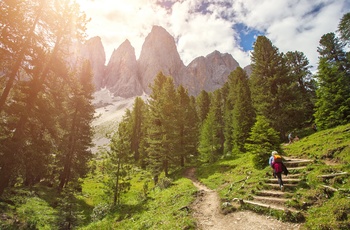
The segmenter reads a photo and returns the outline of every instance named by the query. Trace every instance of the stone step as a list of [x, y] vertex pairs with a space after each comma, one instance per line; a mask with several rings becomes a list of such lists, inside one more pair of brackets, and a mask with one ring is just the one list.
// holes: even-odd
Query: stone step
[[296, 173], [294, 174], [288, 174], [288, 178], [299, 178], [304, 174]]
[[307, 168], [306, 167], [306, 166], [291, 167], [288, 167], [286, 166], [290, 174], [294, 174], [295, 171], [301, 171]]
[[[290, 178], [282, 176], [282, 181], [283, 179], [284, 184], [298, 184], [301, 180], [297, 178]], [[272, 179], [266, 179], [266, 182], [269, 183], [278, 183], [278, 179], [276, 178]]]
[[299, 159], [285, 158], [284, 164], [285, 164], [287, 168], [290, 167], [294, 167], [305, 166], [314, 162], [312, 160], [304, 159]]
[[266, 196], [253, 196], [254, 201], [260, 201], [266, 204], [284, 204], [290, 199], [284, 198], [274, 197]]
[[279, 190], [259, 190], [254, 193], [258, 196], [273, 197], [280, 197], [278, 198], [288, 197], [292, 196], [292, 193], [287, 192], [283, 192]]
[[261, 207], [273, 209], [288, 212], [297, 212], [299, 211], [293, 208], [289, 208], [284, 206], [285, 205], [270, 204], [266, 204], [262, 202], [257, 201], [243, 200], [243, 204], [248, 204]]
[[[280, 190], [280, 187], [278, 183], [266, 183], [266, 185], [265, 183], [266, 187], [271, 188], [269, 189]], [[292, 190], [296, 188], [297, 186], [297, 184], [293, 184], [283, 183], [285, 188], [285, 190]]]

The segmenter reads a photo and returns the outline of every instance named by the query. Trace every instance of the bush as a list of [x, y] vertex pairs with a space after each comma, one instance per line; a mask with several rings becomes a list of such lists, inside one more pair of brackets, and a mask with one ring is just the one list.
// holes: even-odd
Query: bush
[[108, 214], [111, 210], [112, 206], [108, 204], [104, 203], [102, 204], [98, 204], [93, 210], [91, 216], [92, 221], [98, 221], [102, 219], [108, 215]]
[[158, 183], [157, 185], [160, 189], [164, 189], [168, 188], [172, 185], [173, 181], [169, 178], [167, 177], [163, 177], [165, 178], [161, 178]]

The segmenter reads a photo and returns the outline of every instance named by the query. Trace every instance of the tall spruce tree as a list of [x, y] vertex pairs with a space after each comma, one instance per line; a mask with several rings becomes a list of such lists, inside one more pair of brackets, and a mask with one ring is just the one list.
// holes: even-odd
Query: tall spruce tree
[[209, 93], [203, 90], [202, 90], [198, 96], [197, 96], [196, 100], [199, 120], [200, 120], [202, 124], [203, 122], [206, 118], [209, 112], [210, 106], [210, 101], [211, 101]]
[[254, 166], [259, 169], [263, 169], [267, 166], [271, 151], [275, 150], [279, 151], [280, 149], [279, 133], [271, 127], [269, 120], [263, 116], [257, 115], [256, 121], [251, 130], [250, 135], [245, 145], [245, 149], [250, 152], [254, 154], [253, 160]]
[[288, 73], [288, 69], [286, 66], [286, 61], [283, 57], [283, 54], [279, 53], [278, 48], [272, 45], [271, 41], [264, 36], [259, 36], [254, 44], [254, 50], [252, 53], [252, 74], [250, 78], [250, 82], [253, 105], [257, 114], [265, 117], [270, 120], [272, 127], [279, 132], [282, 138], [295, 126], [290, 122], [298, 113], [298, 109], [294, 107], [297, 102], [293, 95], [295, 94], [294, 89], [293, 79]]
[[107, 181], [108, 191], [112, 191], [113, 197], [113, 206], [121, 204], [121, 194], [129, 190], [131, 186], [130, 179], [130, 172], [133, 155], [131, 147], [132, 126], [132, 116], [130, 111], [128, 110], [119, 124], [117, 130], [114, 134], [111, 140], [110, 147], [109, 156], [109, 160], [107, 164], [107, 171], [109, 176], [109, 180]]
[[317, 76], [319, 87], [316, 92], [317, 94], [316, 110], [315, 115], [316, 122], [319, 128], [324, 129], [334, 127], [338, 125], [345, 124], [350, 121], [350, 73], [349, 75], [350, 66], [349, 59], [346, 58], [346, 54], [343, 49], [344, 45], [340, 43], [339, 39], [335, 35], [334, 33], [329, 33], [322, 36], [318, 50], [320, 55]]
[[224, 145], [224, 129], [223, 120], [224, 122], [223, 116], [222, 103], [222, 99], [220, 90], [213, 91], [214, 92], [209, 112], [201, 128], [200, 135], [198, 150], [200, 154], [200, 160], [207, 162], [214, 162], [219, 159], [219, 157], [223, 155]]
[[289, 114], [292, 119], [286, 121], [289, 125], [290, 130], [298, 128], [302, 128], [309, 124], [313, 120], [314, 106], [316, 95], [316, 82], [312, 74], [311, 74], [309, 62], [306, 56], [302, 52], [296, 51], [293, 52], [289, 51], [284, 56], [286, 62], [286, 66], [288, 70], [288, 76], [291, 81], [291, 83], [289, 87], [293, 93], [289, 95], [291, 103], [289, 107], [285, 107], [285, 112]]
[[350, 45], [350, 12], [345, 14], [344, 14], [340, 21], [338, 26], [338, 30], [340, 34], [340, 39], [346, 44]]
[[64, 146], [61, 157], [61, 163], [63, 168], [60, 174], [60, 178], [59, 189], [61, 189], [70, 181], [76, 182], [79, 178], [87, 173], [87, 162], [91, 159], [92, 155], [90, 149], [92, 145], [92, 136], [93, 136], [91, 123], [94, 115], [94, 108], [92, 104], [93, 94], [94, 90], [92, 82], [92, 71], [89, 62], [85, 62], [82, 67], [79, 76], [71, 79], [72, 85], [71, 96], [67, 102], [68, 115], [66, 118], [66, 133], [63, 139]]
[[180, 155], [180, 161], [179, 165], [184, 168], [185, 162], [189, 161], [191, 155], [195, 155], [197, 146], [198, 126], [198, 119], [196, 114], [195, 105], [191, 103], [191, 99], [184, 87], [181, 84], [177, 89], [178, 104], [177, 119], [177, 127], [178, 131], [177, 131], [179, 143], [177, 147], [176, 146], [176, 150]]
[[178, 144], [176, 124], [177, 100], [173, 78], [164, 76], [162, 73], [159, 73], [156, 78], [153, 85], [151, 87], [152, 91], [150, 96], [149, 105], [149, 122], [147, 132], [147, 145], [148, 164], [155, 178], [163, 171], [167, 177], [171, 166], [170, 164], [174, 162], [178, 162], [178, 153], [175, 152], [175, 146]]
[[232, 121], [231, 125], [232, 133], [232, 139], [233, 149], [237, 152], [245, 152], [244, 146], [248, 137], [249, 137], [249, 133], [255, 121], [255, 113], [252, 105], [251, 96], [248, 80], [248, 77], [245, 71], [242, 68], [238, 67], [231, 73], [232, 77], [232, 83], [230, 84], [231, 90], [234, 95], [234, 106], [232, 112]]
[[139, 162], [142, 166], [142, 163], [140, 163], [144, 160], [139, 158], [141, 158], [140, 153], [140, 145], [141, 141], [144, 137], [143, 128], [142, 128], [145, 124], [145, 107], [146, 107], [145, 103], [140, 97], [136, 97], [136, 98], [134, 102], [132, 113], [132, 127], [131, 146], [131, 150], [134, 154], [134, 156], [135, 162]]

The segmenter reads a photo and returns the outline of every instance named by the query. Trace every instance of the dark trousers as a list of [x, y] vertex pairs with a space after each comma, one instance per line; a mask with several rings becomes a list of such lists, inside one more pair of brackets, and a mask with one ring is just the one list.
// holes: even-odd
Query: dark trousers
[[275, 173], [276, 177], [277, 175], [278, 182], [280, 186], [280, 187], [284, 185], [283, 184], [282, 175], [281, 176], [282, 172], [278, 172], [280, 173]]

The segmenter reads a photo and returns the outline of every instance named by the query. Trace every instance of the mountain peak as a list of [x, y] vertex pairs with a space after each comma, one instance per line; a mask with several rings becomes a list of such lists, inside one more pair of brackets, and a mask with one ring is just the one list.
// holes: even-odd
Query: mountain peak
[[149, 84], [153, 83], [153, 81], [157, 74], [161, 71], [166, 75], [174, 77], [175, 82], [178, 77], [179, 71], [185, 66], [179, 56], [174, 38], [161, 26], [153, 26], [151, 31], [146, 38], [142, 48], [138, 62], [139, 76], [141, 80], [141, 83], [146, 93], [150, 93]]

